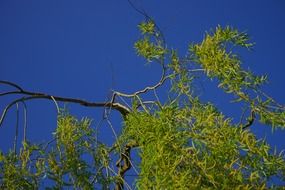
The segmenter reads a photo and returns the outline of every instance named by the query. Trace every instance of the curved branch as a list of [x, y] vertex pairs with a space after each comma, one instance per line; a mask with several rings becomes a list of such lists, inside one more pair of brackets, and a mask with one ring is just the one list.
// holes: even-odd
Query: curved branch
[[22, 88], [15, 84], [10, 82], [4, 81], [0, 81], [0, 83], [7, 84], [8, 84], [15, 87], [20, 91], [13, 91], [5, 93], [2, 93], [2, 95], [16, 94], [27, 95], [29, 96], [27, 96], [19, 98], [13, 101], [6, 106], [3, 111], [0, 120], [0, 126], [1, 126], [6, 115], [8, 110], [14, 105], [20, 102], [24, 102], [29, 100], [38, 99], [47, 99], [49, 100], [62, 102], [79, 104], [86, 107], [108, 107], [115, 110], [119, 111], [124, 118], [129, 112], [130, 114], [130, 109], [123, 105], [119, 103], [114, 102], [114, 98], [109, 102], [91, 102], [80, 99], [64, 97], [47, 94], [36, 92], [32, 92], [23, 90]]
[[117, 95], [129, 98], [134, 97], [140, 94], [145, 93], [150, 90], [154, 90], [161, 86], [169, 77], [170, 76], [165, 76], [165, 69], [163, 66], [163, 72], [161, 77], [159, 81], [159, 82], [152, 86], [148, 86], [141, 90], [137, 91], [132, 94], [127, 94], [116, 91], [114, 93]]
[[[117, 95], [130, 98], [146, 92], [150, 90], [154, 90], [163, 84], [168, 77], [165, 76], [166, 70], [166, 68], [164, 62], [164, 58], [162, 58], [157, 60], [162, 67], [162, 74], [160, 79], [159, 82], [152, 86], [148, 86], [141, 90], [135, 92], [131, 94], [127, 94], [115, 91], [114, 93]], [[147, 13], [144, 9], [140, 9], [131, 1], [133, 0], [128, 0], [129, 5], [138, 13], [145, 17], [145, 20], [148, 21], [152, 21], [155, 27], [156, 35], [154, 35], [155, 40], [162, 45], [163, 48], [166, 48], [164, 35], [163, 34], [156, 22], [153, 21], [153, 20]]]

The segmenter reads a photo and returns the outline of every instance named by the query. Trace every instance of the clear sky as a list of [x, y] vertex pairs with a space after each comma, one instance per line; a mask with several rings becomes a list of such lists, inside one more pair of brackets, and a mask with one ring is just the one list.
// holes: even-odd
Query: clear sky
[[[132, 92], [154, 83], [159, 79], [160, 75], [159, 67], [155, 65], [145, 65], [142, 59], [136, 56], [133, 45], [139, 35], [136, 25], [145, 18], [139, 14], [129, 5], [127, 0], [86, 0], [82, 1], [68, 0], [30, 0], [26, 1], [18, 0], [0, 0], [0, 80], [7, 80], [17, 83], [27, 90], [44, 92], [60, 96], [80, 98], [92, 101], [105, 101], [109, 99], [111, 89], [126, 92]], [[208, 0], [171, 0], [154, 1], [150, 0], [134, 0], [134, 4], [140, 9], [144, 9], [157, 23], [164, 34], [168, 46], [178, 50], [182, 56], [186, 53], [189, 43], [201, 41], [206, 31], [219, 25], [223, 26], [230, 25], [248, 33], [256, 44], [253, 51], [249, 52], [244, 51], [240, 52], [244, 68], [249, 68], [257, 74], [268, 74], [269, 82], [263, 89], [280, 103], [285, 104], [285, 82], [284, 77], [285, 63], [284, 59], [285, 51], [285, 0], [256, 0], [248, 1], [244, 0], [236, 1], [222, 0], [218, 1]], [[44, 100], [36, 100], [28, 103], [28, 137], [40, 142], [45, 139], [50, 139], [51, 133], [56, 128], [56, 109], [52, 102]], [[208, 85], [209, 81], [204, 81], [203, 86], [199, 91], [205, 101], [212, 100], [227, 115], [241, 113], [234, 105], [226, 105], [230, 99], [219, 90]], [[12, 145], [15, 128], [15, 110], [11, 110], [8, 115], [0, 131], [0, 148], [5, 151]], [[266, 137], [271, 144], [279, 149], [285, 149], [285, 131], [278, 130], [272, 135], [270, 127], [255, 124], [251, 129], [260, 137]], [[70, 112], [82, 116], [88, 116], [94, 119], [95, 126], [102, 116], [102, 109], [91, 108], [69, 105]], [[114, 113], [112, 117], [117, 123], [116, 127], [118, 131], [121, 123], [118, 114]], [[2, 110], [9, 99], [0, 98], [0, 105]], [[102, 138], [110, 139], [107, 133]], [[0, 91], [5, 90], [4, 86], [0, 86]]]

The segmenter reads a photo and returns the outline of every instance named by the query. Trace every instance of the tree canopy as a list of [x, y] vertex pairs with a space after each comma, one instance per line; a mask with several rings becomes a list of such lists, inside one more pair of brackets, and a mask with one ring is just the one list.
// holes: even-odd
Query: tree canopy
[[[19, 151], [12, 148], [8, 154], [0, 153], [0, 186], [4, 189], [38, 189], [42, 187], [49, 189], [61, 189], [65, 187], [71, 187], [79, 189], [133, 189], [256, 189], [281, 188], [285, 181], [285, 159], [283, 153], [273, 150], [265, 139], [259, 139], [250, 131], [250, 127], [258, 122], [268, 125], [273, 130], [285, 127], [285, 108], [259, 88], [267, 81], [267, 76], [258, 76], [248, 70], [243, 69], [242, 62], [238, 53], [240, 48], [252, 49], [253, 45], [247, 34], [229, 26], [224, 27], [218, 26], [206, 33], [203, 40], [199, 43], [190, 44], [186, 55], [182, 56], [173, 48], [165, 42], [162, 32], [151, 18], [146, 16], [146, 20], [139, 24], [140, 37], [134, 45], [137, 55], [143, 57], [148, 64], [160, 64], [162, 72], [160, 80], [154, 85], [129, 94], [121, 92], [114, 91], [111, 100], [107, 102], [90, 102], [78, 99], [68, 98], [42, 93], [28, 91], [14, 83], [6, 81], [1, 81], [1, 85], [8, 85], [16, 89], [6, 92], [1, 92], [1, 96], [8, 96], [12, 94], [18, 94], [23, 96], [9, 103], [2, 113], [0, 124], [4, 121], [7, 112], [10, 108], [34, 99], [49, 99], [55, 103], [60, 102], [75, 103], [91, 107], [104, 107], [106, 115], [114, 109], [122, 115], [121, 134], [114, 133], [115, 140], [111, 146], [98, 140], [98, 129], [92, 127], [92, 120], [88, 118], [79, 119], [69, 114], [67, 109], [58, 108], [57, 126], [53, 134], [53, 139], [49, 142], [42, 144], [36, 144], [24, 138], [23, 145]], [[231, 117], [224, 115], [214, 103], [208, 102], [203, 102], [195, 92], [196, 80], [200, 77], [207, 77], [218, 82], [217, 88], [221, 88], [224, 92], [232, 95], [233, 99], [232, 103], [240, 104], [244, 109], [241, 121], [237, 123]], [[161, 100], [156, 90], [164, 86], [168, 89], [167, 100]], [[133, 180], [127, 179], [127, 173], [131, 169], [137, 173]], [[144, 95], [148, 93], [153, 93], [153, 100], [145, 100]], [[130, 106], [118, 98], [126, 99], [131, 102]]]

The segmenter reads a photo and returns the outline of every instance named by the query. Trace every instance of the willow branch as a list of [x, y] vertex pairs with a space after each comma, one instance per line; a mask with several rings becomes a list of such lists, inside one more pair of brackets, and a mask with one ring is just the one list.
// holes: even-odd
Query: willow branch
[[26, 102], [22, 102], [24, 109], [24, 124], [23, 135], [23, 139], [25, 143], [26, 141], [27, 127], [27, 107], [25, 103]]
[[14, 154], [16, 155], [17, 146], [18, 138], [19, 124], [19, 107], [17, 102], [16, 107], [16, 124], [15, 129], [14, 144]]
[[114, 102], [114, 98], [109, 102], [92, 102], [81, 99], [72, 98], [59, 96], [54, 96], [54, 95], [36, 92], [27, 91], [22, 89], [22, 88], [15, 84], [10, 82], [4, 81], [0, 81], [0, 84], [7, 84], [14, 87], [18, 89], [18, 91], [13, 91], [2, 93], [0, 95], [12, 95], [10, 94], [26, 95], [26, 96], [16, 99], [8, 104], [4, 109], [1, 116], [0, 121], [0, 126], [1, 126], [6, 115], [9, 109], [16, 104], [20, 102], [25, 102], [30, 100], [39, 99], [44, 99], [61, 102], [79, 104], [86, 107], [106, 107], [119, 111], [124, 118], [129, 112], [130, 114], [130, 109], [120, 103]]
[[114, 93], [117, 95], [129, 98], [134, 97], [140, 94], [145, 93], [151, 90], [154, 90], [163, 85], [165, 81], [169, 78], [169, 76], [165, 76], [165, 69], [163, 65], [163, 68], [162, 75], [160, 79], [156, 84], [152, 86], [148, 86], [141, 90], [137, 91], [132, 94], [127, 94], [115, 91]]

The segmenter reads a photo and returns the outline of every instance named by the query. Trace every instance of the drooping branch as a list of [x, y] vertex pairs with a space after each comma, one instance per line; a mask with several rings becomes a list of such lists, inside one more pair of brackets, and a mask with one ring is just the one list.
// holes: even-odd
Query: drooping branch
[[38, 99], [47, 99], [49, 100], [62, 102], [79, 104], [86, 107], [106, 107], [119, 111], [124, 118], [130, 112], [129, 108], [128, 108], [120, 103], [115, 102], [115, 94], [113, 97], [111, 101], [105, 102], [92, 102], [81, 99], [72, 98], [59, 96], [56, 96], [39, 92], [35, 92], [27, 91], [23, 89], [18, 85], [14, 83], [6, 81], [0, 81], [0, 84], [6, 84], [10, 86], [14, 87], [18, 90], [14, 90], [6, 92], [0, 93], [0, 96], [5, 96], [14, 94], [23, 95], [23, 97], [18, 98], [8, 104], [4, 109], [1, 116], [0, 121], [0, 126], [1, 126], [6, 115], [9, 109], [16, 104], [21, 102], [25, 102], [29, 100]]

